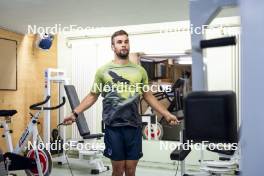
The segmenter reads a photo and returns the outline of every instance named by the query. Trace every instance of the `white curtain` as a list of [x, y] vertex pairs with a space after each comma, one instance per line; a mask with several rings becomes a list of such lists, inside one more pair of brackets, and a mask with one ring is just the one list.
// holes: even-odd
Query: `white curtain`
[[[90, 41], [73, 41], [72, 44], [72, 49], [71, 70], [71, 84], [73, 84], [76, 88], [77, 93], [79, 97], [80, 101], [88, 94], [93, 81], [97, 66], [97, 45], [94, 43]], [[91, 108], [84, 112], [89, 128], [92, 134], [96, 132], [96, 119], [98, 116], [97, 110], [96, 109], [96, 105], [95, 105], [91, 107]], [[76, 125], [73, 126], [72, 134], [72, 138], [80, 138], [78, 130]]]
[[[204, 53], [205, 59], [205, 65], [207, 78], [207, 82], [208, 90], [232, 90], [236, 92], [237, 98], [238, 118], [240, 118], [240, 94], [241, 96], [240, 89], [240, 74], [241, 70], [240, 59], [240, 27], [229, 27], [224, 30], [218, 29], [206, 30], [206, 38], [208, 39], [213, 38], [217, 38], [229, 36], [236, 36], [237, 42], [236, 46], [230, 46], [214, 48], [210, 48], [206, 49]], [[240, 119], [238, 122], [240, 123]]]

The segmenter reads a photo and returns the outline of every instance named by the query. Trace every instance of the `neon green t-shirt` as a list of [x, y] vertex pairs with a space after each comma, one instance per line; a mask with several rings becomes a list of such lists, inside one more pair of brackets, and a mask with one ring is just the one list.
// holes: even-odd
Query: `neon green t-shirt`
[[90, 91], [97, 94], [102, 94], [103, 100], [103, 119], [105, 124], [111, 126], [133, 126], [137, 127], [141, 125], [141, 120], [140, 115], [138, 111], [138, 106], [140, 97], [145, 89], [144, 87], [148, 85], [148, 77], [146, 72], [144, 68], [139, 65], [134, 64], [130, 62], [124, 65], [116, 64], [111, 61], [105, 65], [99, 68], [96, 73], [94, 82]]

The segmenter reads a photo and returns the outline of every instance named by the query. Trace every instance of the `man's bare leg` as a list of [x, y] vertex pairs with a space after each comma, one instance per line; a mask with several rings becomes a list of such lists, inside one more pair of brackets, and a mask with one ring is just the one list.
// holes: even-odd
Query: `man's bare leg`
[[135, 176], [136, 169], [138, 161], [139, 160], [125, 160], [125, 175], [128, 176]]
[[125, 160], [117, 161], [115, 161], [111, 160], [113, 172], [112, 170], [112, 176], [123, 176], [123, 175], [125, 171]]

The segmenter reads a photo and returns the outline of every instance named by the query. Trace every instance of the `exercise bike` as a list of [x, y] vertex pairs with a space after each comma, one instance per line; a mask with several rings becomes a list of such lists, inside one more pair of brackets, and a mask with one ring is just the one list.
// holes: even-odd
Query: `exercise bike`
[[[62, 99], [62, 103], [54, 107], [44, 107], [44, 104], [51, 98], [48, 95], [45, 100], [42, 102], [31, 105], [30, 108], [32, 110], [38, 110], [34, 115], [30, 112], [31, 119], [27, 126], [27, 127], [21, 136], [15, 149], [13, 147], [11, 134], [13, 130], [10, 130], [8, 125], [11, 121], [12, 116], [18, 112], [15, 110], [0, 110], [0, 127], [4, 129], [4, 133], [2, 136], [6, 141], [8, 152], [3, 154], [3, 158], [7, 172], [10, 171], [20, 170], [24, 170], [28, 176], [46, 176], [50, 175], [52, 168], [52, 160], [51, 155], [45, 147], [45, 145], [42, 140], [39, 134], [37, 126], [39, 123], [39, 118], [41, 113], [45, 110], [53, 110], [57, 109], [61, 107], [65, 104], [65, 98]], [[31, 148], [29, 144], [29, 142], [31, 139]]]

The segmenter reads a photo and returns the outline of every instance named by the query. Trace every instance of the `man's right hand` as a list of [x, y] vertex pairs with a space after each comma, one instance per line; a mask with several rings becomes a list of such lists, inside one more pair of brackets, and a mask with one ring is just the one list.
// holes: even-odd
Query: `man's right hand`
[[70, 114], [70, 115], [65, 118], [64, 119], [63, 124], [66, 125], [70, 125], [75, 122], [76, 119], [73, 113]]

